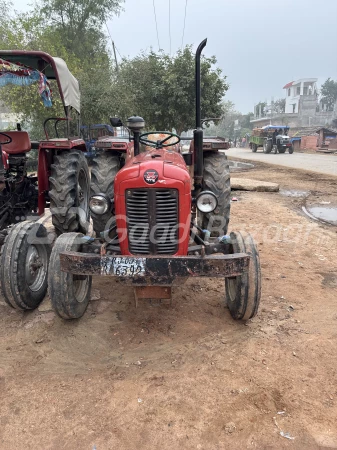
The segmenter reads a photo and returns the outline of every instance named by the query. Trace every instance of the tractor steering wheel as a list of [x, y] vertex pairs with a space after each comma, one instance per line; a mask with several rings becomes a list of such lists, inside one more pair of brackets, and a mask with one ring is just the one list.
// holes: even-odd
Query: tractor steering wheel
[[2, 135], [6, 137], [7, 139], [8, 140], [4, 142], [0, 142], [0, 146], [3, 145], [10, 144], [12, 141], [12, 137], [6, 134], [7, 133], [0, 132], [0, 135]]
[[[157, 149], [161, 149], [167, 147], [173, 146], [179, 143], [181, 139], [177, 134], [169, 132], [163, 131], [151, 131], [153, 132], [144, 133], [139, 136], [139, 142], [145, 145], [148, 145], [152, 147]], [[164, 134], [168, 136], [164, 139], [155, 141], [145, 138], [148, 136], [153, 134]], [[176, 138], [176, 142], [165, 144], [166, 140], [167, 142], [171, 137], [175, 137]]]

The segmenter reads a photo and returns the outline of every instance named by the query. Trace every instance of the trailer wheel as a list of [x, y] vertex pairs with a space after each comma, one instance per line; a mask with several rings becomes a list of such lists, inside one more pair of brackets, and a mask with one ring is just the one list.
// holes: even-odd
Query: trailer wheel
[[[116, 175], [120, 168], [120, 159], [118, 156], [104, 151], [97, 154], [92, 161], [91, 179], [90, 190], [90, 195], [101, 193], [106, 194], [110, 199], [114, 199], [114, 180]], [[98, 234], [104, 231], [106, 225], [112, 216], [112, 212], [108, 211], [105, 215], [96, 215], [91, 213], [94, 231]]]
[[258, 147], [256, 143], [255, 145], [253, 142], [252, 146], [252, 150], [253, 152], [257, 152]]
[[[229, 166], [226, 155], [223, 153], [210, 153], [205, 155], [204, 156], [204, 175], [203, 179], [204, 185], [204, 189], [212, 191], [216, 196], [218, 200], [218, 205], [215, 211], [209, 214], [204, 214], [198, 211], [198, 225], [204, 229], [213, 228], [217, 229], [211, 232], [211, 236], [215, 237], [223, 235], [226, 235], [230, 216], [230, 196], [231, 192], [230, 181], [230, 173]], [[219, 215], [219, 219], [215, 218]]]
[[79, 251], [81, 247], [81, 239], [84, 234], [71, 232], [63, 234], [57, 238], [54, 244], [50, 259], [49, 268], [48, 283], [49, 295], [54, 309], [59, 316], [65, 319], [76, 319], [82, 317], [86, 310], [89, 302], [91, 289], [92, 280], [92, 276], [75, 275], [61, 271], [60, 262], [60, 253], [67, 251]]
[[44, 298], [47, 291], [47, 280], [48, 266], [51, 249], [50, 245], [47, 241], [48, 236], [46, 228], [39, 222], [24, 221], [12, 227], [6, 237], [1, 250], [0, 263], [0, 280], [1, 292], [7, 304], [17, 309], [27, 310], [36, 308]]
[[226, 288], [226, 297], [227, 305], [233, 318], [237, 320], [249, 320], [257, 314], [261, 295], [261, 273], [259, 255], [256, 245], [252, 237], [249, 233], [243, 233], [237, 232], [230, 235], [234, 253], [246, 253], [250, 255], [249, 271], [240, 276], [230, 278], [226, 278], [225, 282]]
[[54, 160], [51, 166], [50, 187], [49, 198], [50, 196], [50, 207], [52, 215], [52, 221], [57, 235], [67, 232], [79, 231], [86, 233], [88, 229], [89, 221], [89, 189], [90, 185], [89, 178], [89, 173], [87, 161], [82, 151], [75, 150], [73, 151], [66, 151], [54, 156]]
[[293, 146], [289, 147], [288, 152], [289, 150], [289, 154], [293, 154], [294, 150]]

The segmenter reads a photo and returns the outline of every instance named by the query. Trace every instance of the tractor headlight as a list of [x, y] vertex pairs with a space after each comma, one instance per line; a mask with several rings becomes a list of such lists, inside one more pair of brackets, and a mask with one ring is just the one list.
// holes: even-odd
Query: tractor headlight
[[105, 214], [108, 210], [110, 205], [110, 201], [107, 197], [102, 194], [92, 195], [89, 201], [89, 207], [92, 213], [99, 215], [101, 215]]
[[213, 212], [216, 208], [218, 204], [217, 198], [213, 192], [209, 191], [204, 191], [199, 194], [196, 199], [196, 205], [199, 210], [204, 213], [209, 213]]

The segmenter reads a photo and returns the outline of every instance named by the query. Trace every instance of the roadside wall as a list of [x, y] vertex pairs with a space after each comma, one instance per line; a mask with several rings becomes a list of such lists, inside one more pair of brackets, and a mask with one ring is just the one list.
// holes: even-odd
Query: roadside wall
[[311, 149], [316, 150], [317, 146], [317, 136], [302, 136], [301, 141], [301, 149]]

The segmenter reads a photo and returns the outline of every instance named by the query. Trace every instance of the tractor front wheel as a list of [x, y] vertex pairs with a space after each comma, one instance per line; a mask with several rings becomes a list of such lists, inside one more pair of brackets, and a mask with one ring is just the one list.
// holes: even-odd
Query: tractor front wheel
[[[91, 181], [90, 187], [91, 195], [99, 194], [100, 193], [105, 194], [108, 198], [113, 199], [114, 197], [114, 180], [116, 175], [120, 168], [120, 159], [118, 156], [104, 151], [97, 154], [92, 160]], [[108, 223], [112, 217], [112, 212], [111, 210], [102, 215], [98, 215], [91, 213], [94, 231], [98, 234], [104, 231]]]
[[50, 196], [50, 208], [52, 216], [52, 221], [57, 235], [68, 232], [73, 232], [78, 231], [86, 233], [89, 226], [89, 197], [90, 181], [87, 161], [82, 151], [76, 150], [70, 151], [68, 150], [54, 156], [54, 160], [51, 166], [50, 187], [49, 198]]
[[82, 243], [83, 234], [79, 233], [65, 233], [58, 237], [54, 244], [50, 259], [48, 282], [49, 295], [54, 309], [59, 316], [65, 319], [76, 319], [82, 317], [86, 310], [90, 299], [91, 288], [92, 280], [92, 276], [75, 275], [61, 271], [60, 260], [60, 253], [68, 251], [79, 251]]
[[215, 237], [228, 234], [227, 233], [230, 216], [230, 197], [231, 193], [229, 164], [226, 155], [223, 153], [209, 153], [204, 156], [204, 178], [203, 176], [204, 189], [211, 191], [216, 195], [218, 201], [218, 205], [214, 212], [205, 214], [198, 211], [198, 225], [203, 229], [209, 229], [212, 237]]
[[230, 235], [232, 245], [233, 253], [246, 253], [250, 256], [249, 271], [239, 276], [233, 277], [225, 279], [226, 295], [226, 302], [232, 316], [235, 320], [248, 320], [252, 318], [257, 314], [261, 295], [261, 272], [259, 254], [255, 243], [252, 237], [249, 233], [232, 232]]
[[48, 266], [51, 249], [49, 242], [46, 228], [39, 222], [24, 221], [13, 226], [8, 233], [1, 250], [0, 263], [0, 281], [1, 291], [6, 303], [14, 308], [24, 310], [35, 309], [41, 302], [44, 298], [47, 291], [47, 280]]

